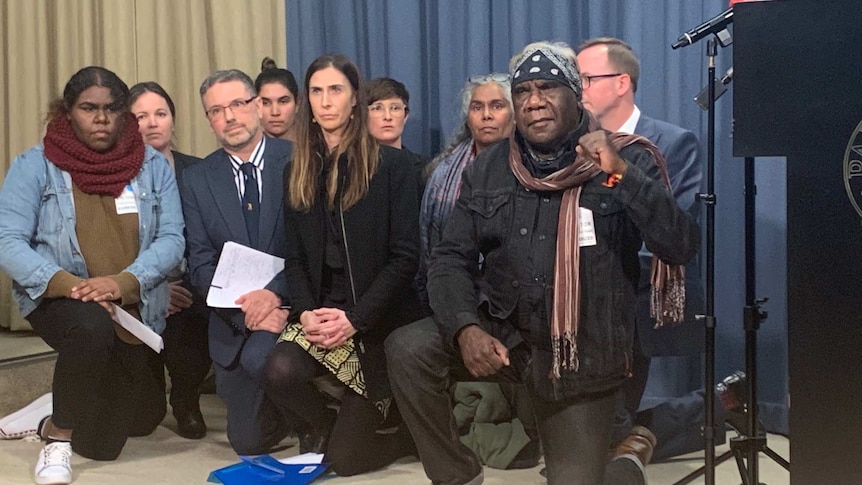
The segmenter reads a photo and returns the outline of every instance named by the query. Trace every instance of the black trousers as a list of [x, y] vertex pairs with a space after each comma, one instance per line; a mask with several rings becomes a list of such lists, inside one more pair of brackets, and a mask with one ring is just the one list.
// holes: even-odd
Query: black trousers
[[159, 394], [157, 383], [148, 363], [156, 353], [144, 345], [131, 345], [123, 342], [115, 335], [114, 324], [108, 312], [96, 303], [63, 298], [44, 300], [27, 318], [36, 333], [49, 345], [58, 352], [53, 381], [53, 409], [52, 422], [59, 427], [73, 430], [72, 447], [75, 452], [85, 457], [97, 460], [113, 460], [117, 458], [129, 436], [143, 436], [152, 433], [166, 415], [166, 405], [163, 392]]
[[160, 356], [153, 364], [155, 373], [160, 380], [162, 394], [165, 390], [164, 368], [168, 371], [171, 381], [170, 403], [174, 413], [178, 411], [185, 412], [199, 409], [199, 389], [211, 366], [208, 347], [208, 331], [209, 309], [204, 305], [196, 301], [191, 307], [168, 317], [166, 328], [162, 335], [164, 342], [164, 349]]
[[[269, 356], [265, 372], [267, 395], [283, 410], [299, 417], [317, 429], [317, 433], [330, 433], [330, 438], [324, 461], [331, 463], [333, 471], [341, 476], [351, 476], [379, 469], [412, 452], [413, 446], [409, 431], [403, 425], [393, 434], [382, 434], [377, 432], [382, 420], [382, 415], [371, 401], [348, 389], [344, 392], [338, 413], [327, 407], [328, 400], [311, 381], [316, 377], [324, 375], [329, 371], [298, 345], [292, 342], [280, 342]], [[398, 412], [395, 408], [389, 412]]]
[[[427, 318], [395, 330], [385, 342], [391, 384], [402, 415], [414, 438], [426, 474], [435, 485], [458, 485], [471, 482], [482, 470], [479, 460], [472, 451], [460, 442], [448, 390], [452, 382], [459, 380], [472, 380], [459, 355], [453, 355], [446, 347], [432, 318]], [[549, 402], [530, 392], [532, 402], [544, 451], [549, 485], [636, 485], [644, 483], [643, 473], [632, 460], [625, 459], [607, 461], [614, 413], [615, 395], [610, 393], [572, 401]], [[482, 380], [511, 382], [519, 379], [525, 369], [528, 355], [509, 355], [514, 367], [502, 369], [497, 375]]]

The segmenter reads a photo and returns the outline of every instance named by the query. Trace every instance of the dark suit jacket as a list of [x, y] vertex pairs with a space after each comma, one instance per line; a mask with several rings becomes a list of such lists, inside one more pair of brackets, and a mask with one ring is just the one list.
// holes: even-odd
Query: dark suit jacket
[[[700, 255], [696, 256], [686, 267], [686, 298], [685, 323], [679, 326], [667, 325], [659, 329], [654, 329], [654, 321], [649, 315], [651, 256], [645, 249], [640, 254], [641, 274], [638, 292], [637, 332], [642, 351], [648, 356], [673, 355], [687, 355], [701, 352], [704, 344], [703, 325], [695, 321], [694, 315], [704, 313], [704, 293], [700, 267]], [[701, 203], [695, 200], [695, 195], [702, 190], [704, 164], [698, 140], [692, 132], [672, 124], [647, 117], [642, 114], [634, 132], [650, 139], [665, 157], [674, 197], [681, 208], [700, 222]]]
[[[201, 158], [172, 150], [174, 161], [174, 170], [178, 188], [180, 188], [185, 171], [203, 160]], [[208, 315], [208, 310], [206, 306], [204, 297], [192, 287], [188, 270], [187, 269], [182, 278], [183, 286], [192, 293], [193, 301], [193, 306], [189, 309], [185, 310], [184, 313], [191, 311], [203, 316]], [[187, 264], [188, 261], [188, 245], [184, 255]], [[187, 229], [184, 228], [184, 236], [187, 236]]]
[[178, 187], [182, 187], [182, 183], [184, 172], [191, 167], [202, 161], [202, 159], [198, 157], [186, 154], [173, 150], [171, 151], [174, 157], [175, 175]]
[[[345, 311], [356, 330], [357, 351], [366, 381], [369, 398], [376, 400], [389, 395], [389, 388], [383, 342], [391, 331], [420, 317], [418, 297], [413, 284], [418, 265], [418, 201], [415, 171], [406, 152], [385, 146], [380, 146], [381, 161], [377, 172], [372, 178], [366, 196], [343, 213], [347, 251], [342, 252], [355, 285], [356, 298]], [[319, 199], [309, 211], [297, 211], [286, 204], [286, 223], [291, 229], [288, 235], [288, 253], [286, 268], [292, 301], [291, 321], [298, 321], [302, 312], [319, 308], [322, 302], [322, 279], [326, 245], [326, 209]], [[342, 160], [346, 166], [346, 154]]]
[[[232, 241], [251, 247], [228, 154], [221, 148], [208, 156], [201, 162], [185, 170], [182, 177], [181, 194], [186, 225], [189, 271], [193, 288], [201, 295], [207, 295], [224, 242]], [[261, 207], [258, 250], [280, 257], [285, 257], [285, 229], [283, 219], [283, 174], [292, 154], [292, 143], [283, 140], [267, 138], [263, 156], [265, 161], [262, 176]], [[248, 334], [242, 313], [238, 310], [219, 309], [210, 312], [209, 339], [210, 353], [213, 360], [223, 367], [228, 367], [235, 362]], [[280, 296], [286, 305], [287, 299], [285, 274], [281, 272], [266, 287]]]

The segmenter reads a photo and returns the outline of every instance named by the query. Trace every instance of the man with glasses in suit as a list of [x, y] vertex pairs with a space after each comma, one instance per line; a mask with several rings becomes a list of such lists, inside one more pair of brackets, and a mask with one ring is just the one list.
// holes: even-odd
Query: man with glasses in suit
[[[205, 115], [221, 147], [184, 173], [181, 191], [187, 234], [189, 270], [193, 287], [204, 296], [208, 292], [224, 243], [231, 241], [279, 257], [285, 257], [285, 232], [282, 200], [284, 171], [292, 155], [292, 143], [264, 136], [260, 120], [262, 106], [250, 78], [239, 70], [217, 71], [205, 79], [199, 90]], [[217, 393], [227, 406], [227, 435], [232, 447], [239, 455], [265, 454], [287, 434], [288, 426], [282, 415], [264, 393], [262, 375], [266, 357], [273, 348], [286, 323], [287, 311], [286, 281], [282, 271], [266, 286], [243, 295], [236, 302], [238, 309], [214, 309], [210, 314], [209, 347], [215, 370]]]

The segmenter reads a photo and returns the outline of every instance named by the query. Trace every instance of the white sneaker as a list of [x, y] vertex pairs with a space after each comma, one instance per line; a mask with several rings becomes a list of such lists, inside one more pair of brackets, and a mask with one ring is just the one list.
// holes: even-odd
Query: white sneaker
[[70, 461], [72, 453], [71, 442], [53, 442], [45, 446], [40, 452], [38, 460], [35, 469], [35, 483], [41, 485], [59, 485], [70, 484], [72, 481], [72, 473]]
[[53, 406], [53, 400], [52, 393], [47, 393], [29, 404], [23, 408], [7, 416], [0, 419], [0, 439], [19, 439], [37, 434], [38, 426], [40, 422], [43, 418], [52, 414]]

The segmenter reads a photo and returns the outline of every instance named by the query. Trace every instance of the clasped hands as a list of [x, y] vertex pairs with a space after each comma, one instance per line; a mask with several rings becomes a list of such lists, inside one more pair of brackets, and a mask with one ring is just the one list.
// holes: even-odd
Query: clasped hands
[[347, 317], [344, 311], [336, 308], [320, 308], [303, 312], [300, 317], [303, 332], [307, 340], [318, 347], [328, 350], [344, 344], [347, 340], [355, 335], [357, 331]]
[[256, 331], [266, 331], [274, 333], [281, 333], [286, 325], [287, 318], [289, 313], [287, 309], [281, 307], [281, 300], [276, 294], [269, 290], [265, 289], [261, 289], [252, 291], [243, 295], [234, 302], [240, 305], [240, 307], [244, 315], [244, 323], [249, 330]]

